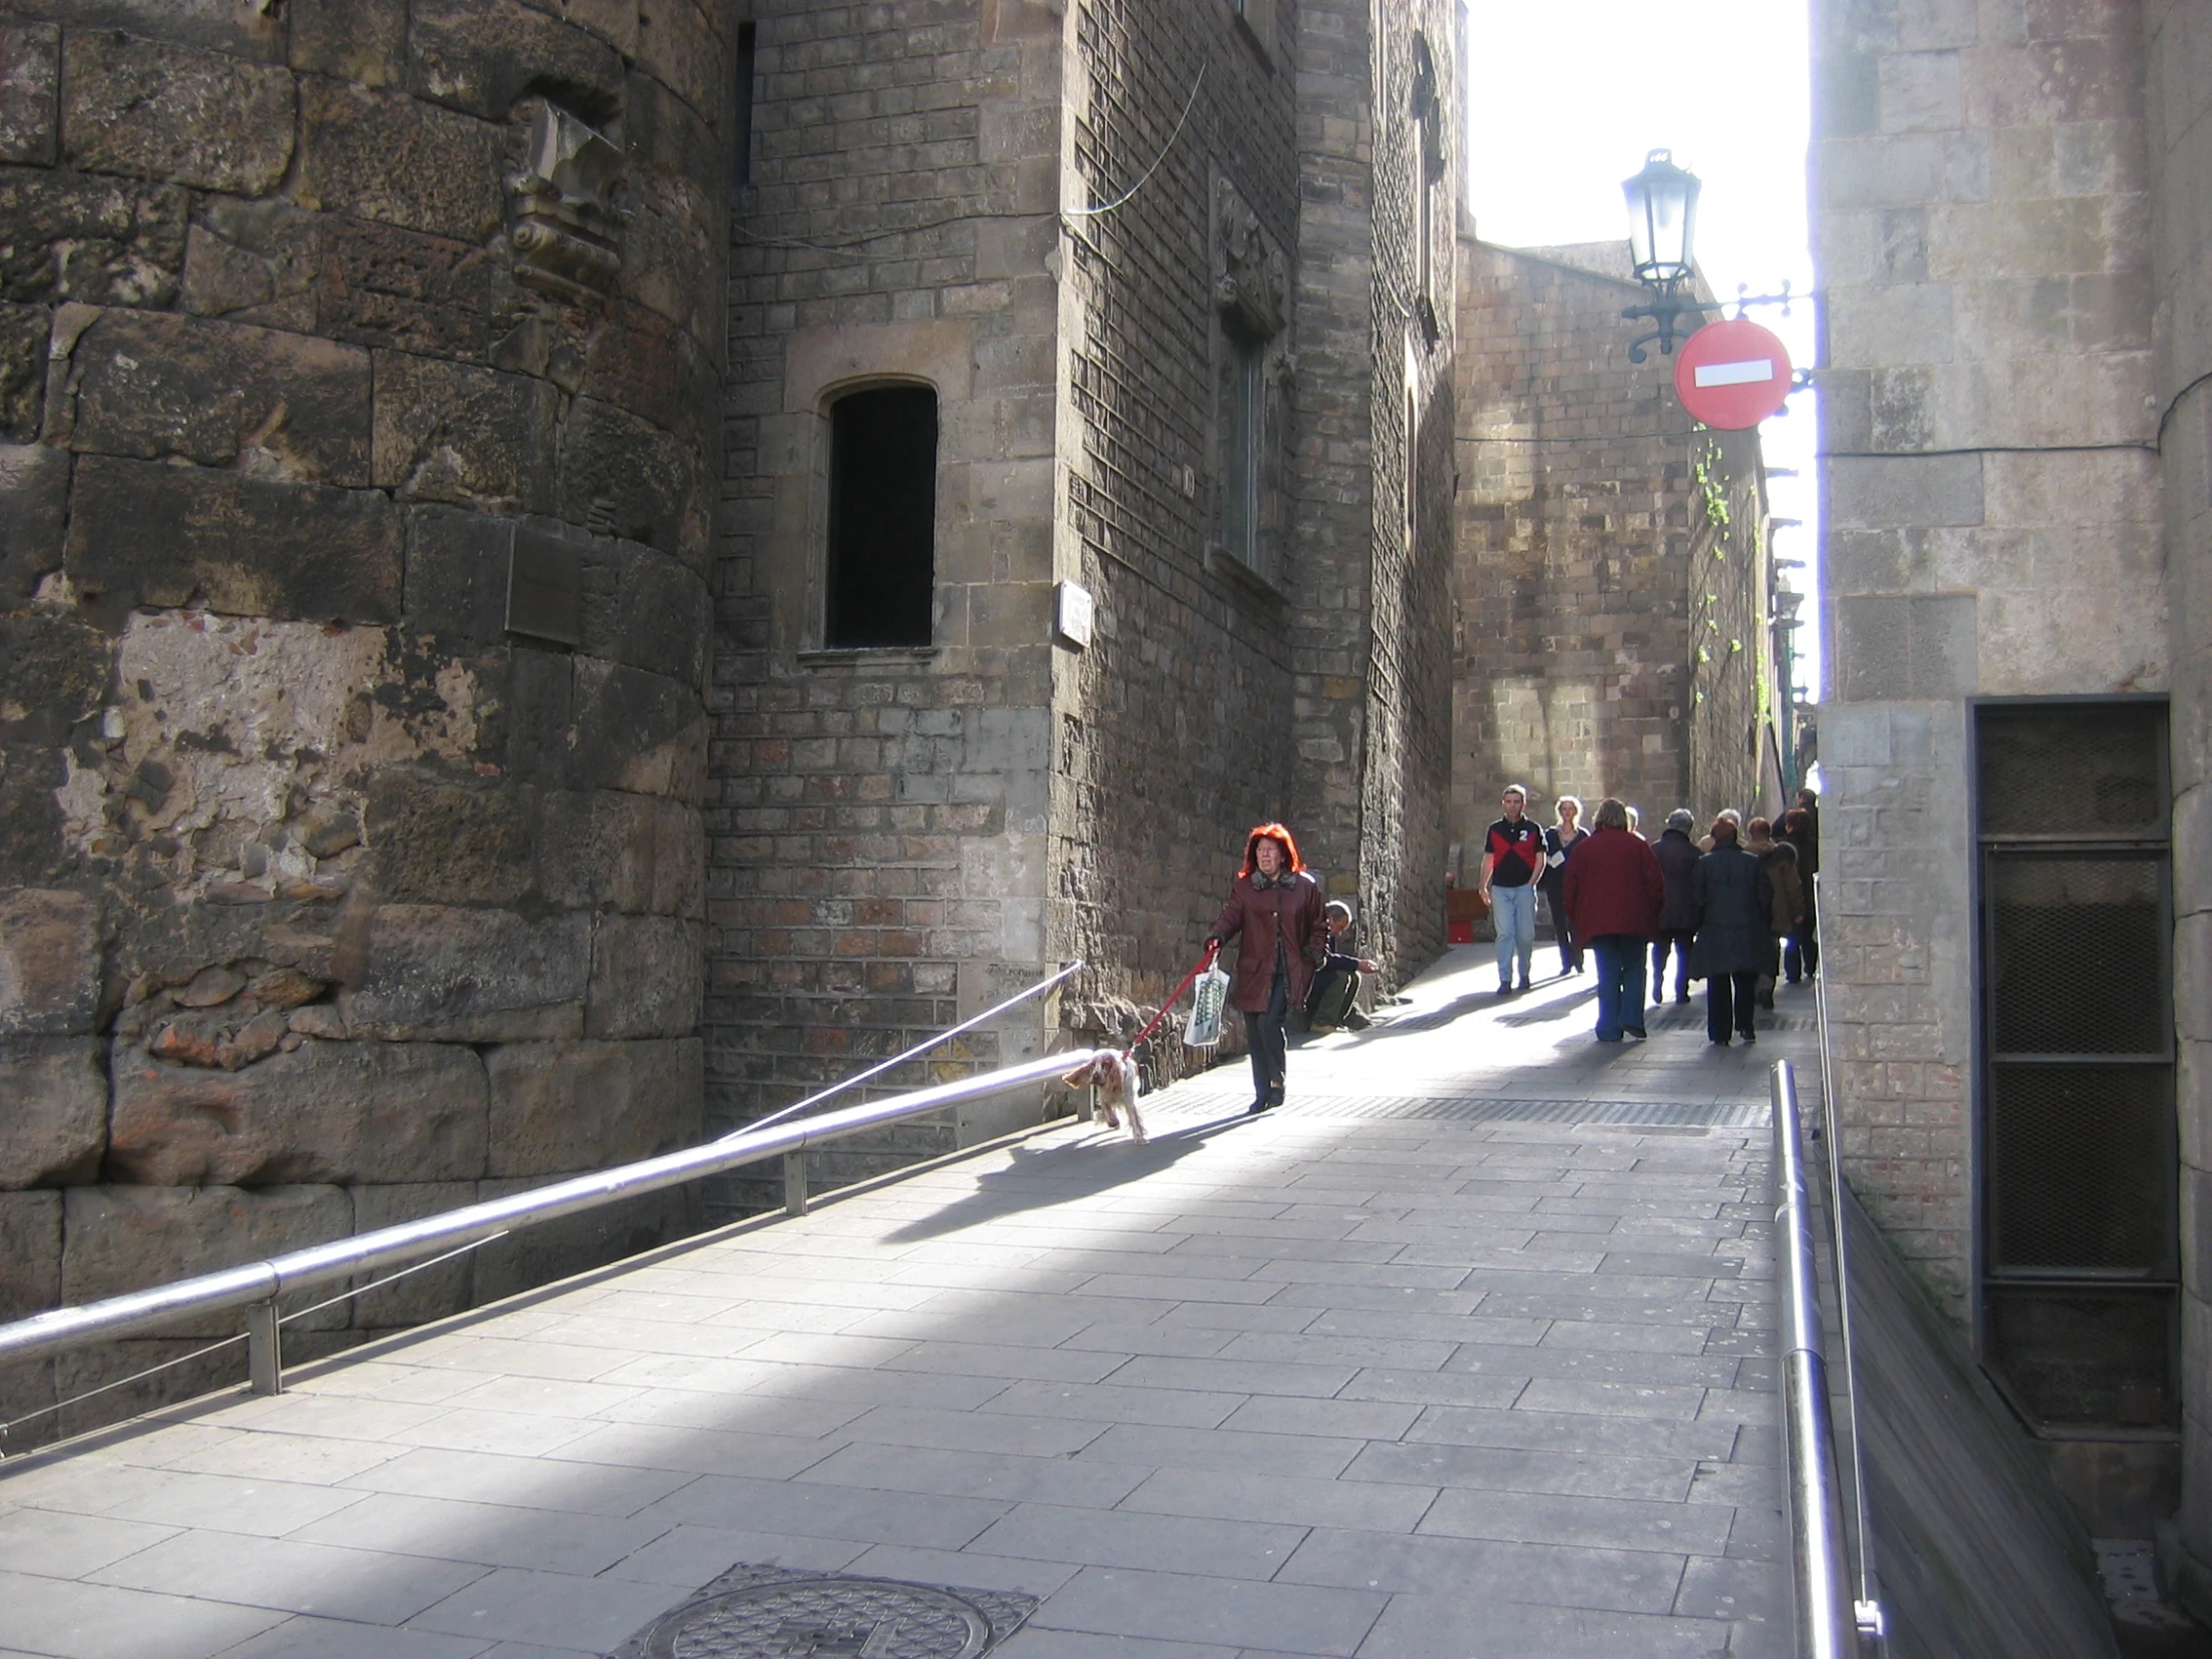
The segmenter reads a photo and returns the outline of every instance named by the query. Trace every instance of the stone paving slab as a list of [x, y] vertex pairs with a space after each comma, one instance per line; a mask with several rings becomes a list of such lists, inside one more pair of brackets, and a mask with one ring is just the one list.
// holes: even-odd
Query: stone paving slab
[[297, 1373], [282, 1397], [224, 1396], [0, 1466], [0, 1653], [75, 1659], [552, 1659], [604, 1653], [738, 1561], [1022, 1592], [1042, 1599], [1005, 1659], [1443, 1659], [1781, 1655], [1788, 1650], [1763, 1115], [1769, 1062], [1791, 1056], [1813, 1094], [1807, 993], [1786, 991], [1778, 1027], [1754, 1050], [1714, 1048], [1670, 1007], [1646, 1044], [1596, 1045], [1584, 980], [1497, 1000], [1484, 952], [1459, 949], [1415, 986], [1398, 1019], [1298, 1045], [1286, 1110], [1248, 1119], [1242, 1067], [1206, 1074], [1147, 1102], [1149, 1147], [1073, 1123], [827, 1204], [807, 1218], [750, 1225]]

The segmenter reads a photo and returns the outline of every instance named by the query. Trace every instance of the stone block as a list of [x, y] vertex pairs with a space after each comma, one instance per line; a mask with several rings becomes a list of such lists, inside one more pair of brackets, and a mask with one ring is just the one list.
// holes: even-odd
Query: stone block
[[80, 892], [0, 887], [0, 1037], [91, 1034], [97, 1013], [100, 987], [100, 927], [97, 903]]
[[339, 1009], [351, 1032], [388, 1038], [488, 1042], [559, 1038], [581, 1034], [590, 955], [589, 917], [556, 915], [533, 920], [506, 910], [407, 904], [380, 905], [365, 924], [358, 974], [338, 996]]
[[56, 793], [67, 782], [63, 752], [42, 745], [18, 742], [0, 744], [0, 883], [38, 883], [60, 878], [75, 865], [62, 840], [63, 818]]
[[31, 598], [47, 574], [61, 567], [71, 461], [66, 451], [44, 446], [0, 445], [0, 607], [14, 607]]
[[0, 1189], [79, 1184], [96, 1178], [106, 1140], [109, 1095], [103, 1044], [98, 1038], [29, 1037], [0, 1040]]
[[276, 202], [243, 202], [219, 197], [206, 200], [188, 234], [182, 303], [188, 312], [300, 333], [317, 332], [315, 280], [321, 258], [321, 219]]
[[59, 1306], [61, 1297], [62, 1195], [52, 1192], [0, 1192], [0, 1321], [10, 1321]]
[[471, 1048], [443, 1043], [308, 1041], [292, 1052], [278, 1052], [235, 1072], [172, 1064], [120, 1043], [113, 1056], [114, 1096], [108, 1167], [122, 1179], [147, 1186], [218, 1186], [455, 1180], [476, 1177], [484, 1168], [487, 1096], [483, 1065]]
[[[618, 199], [627, 216], [620, 280], [621, 295], [661, 313], [718, 353], [715, 331], [723, 314], [708, 296], [721, 291], [721, 283], [711, 274], [723, 271], [728, 251], [728, 196], [658, 168], [636, 166], [625, 176]], [[632, 90], [656, 84], [649, 77], [632, 76]]]
[[501, 778], [484, 779], [393, 767], [383, 770], [370, 782], [364, 830], [373, 858], [373, 882], [380, 897], [400, 902], [440, 904], [514, 904], [535, 885], [537, 858], [534, 792]]
[[443, 642], [479, 641], [496, 642], [504, 638], [513, 521], [467, 510], [424, 505], [409, 511], [404, 607], [408, 627]]
[[111, 621], [137, 605], [174, 607], [196, 602], [224, 614], [375, 624], [398, 620], [404, 528], [400, 512], [381, 494], [86, 455], [76, 465], [65, 565], [80, 594], [99, 597]]
[[503, 731], [506, 769], [511, 778], [559, 787], [569, 780], [577, 746], [575, 660], [565, 653], [517, 646], [509, 653]]
[[446, 500], [504, 513], [547, 510], [559, 399], [556, 389], [544, 380], [451, 361], [392, 351], [375, 352], [374, 482], [405, 500]]
[[[65, 1304], [81, 1304], [250, 1263], [346, 1237], [352, 1232], [352, 1205], [344, 1189], [332, 1186], [275, 1186], [250, 1192], [232, 1187], [169, 1188], [97, 1186], [66, 1189], [60, 1297]], [[181, 1317], [162, 1329], [165, 1339], [229, 1337], [241, 1328], [236, 1310]], [[336, 1329], [347, 1321], [341, 1304], [286, 1329]], [[283, 1302], [287, 1309], [305, 1306], [329, 1293], [318, 1289], [299, 1291]]]
[[77, 342], [71, 360], [72, 448], [86, 452], [241, 468], [259, 478], [358, 486], [369, 483], [369, 352], [308, 335], [206, 319], [110, 309], [102, 312]]
[[361, 219], [334, 217], [324, 224], [318, 285], [320, 327], [336, 338], [444, 357], [480, 358], [489, 347], [493, 263], [479, 246]]
[[1914, 131], [1945, 131], [1966, 125], [1963, 103], [1961, 55], [1954, 51], [1891, 53], [1880, 58], [1878, 107], [1880, 130], [1887, 133]]
[[51, 166], [56, 157], [57, 97], [61, 38], [55, 25], [11, 20], [0, 23], [0, 163]]
[[518, 100], [542, 88], [559, 88], [554, 101], [589, 123], [603, 123], [621, 112], [624, 69], [620, 55], [596, 36], [517, 0], [411, 0], [407, 23], [408, 86], [416, 95], [492, 121], [506, 121]]
[[612, 404], [581, 397], [574, 401], [563, 436], [557, 507], [560, 517], [598, 533], [645, 542], [681, 557], [697, 568], [703, 554], [707, 529], [690, 460], [675, 436]]
[[11, 0], [11, 9], [18, 14], [56, 21], [74, 28], [119, 30], [149, 41], [165, 41], [215, 50], [257, 62], [280, 61], [286, 12], [275, 12], [261, 0]]
[[89, 173], [118, 174], [245, 196], [265, 196], [282, 180], [290, 161], [294, 134], [293, 79], [284, 68], [251, 63], [231, 55], [101, 30], [73, 30], [65, 40], [62, 113], [63, 154], [72, 166]]
[[1844, 700], [1873, 702], [1945, 701], [1972, 695], [1978, 690], [1975, 595], [1880, 595], [1839, 597], [1835, 603], [1838, 696]]
[[696, 694], [672, 679], [590, 657], [576, 659], [574, 727], [563, 776], [576, 787], [617, 789], [697, 803], [705, 782], [707, 721]]
[[632, 303], [618, 303], [592, 332], [585, 346], [582, 378], [577, 389], [585, 396], [615, 405], [679, 437], [690, 452], [702, 455], [716, 452], [720, 443], [723, 406], [717, 369], [697, 339], [654, 310]]
[[705, 864], [704, 830], [697, 810], [679, 802], [610, 790], [586, 793], [556, 792], [544, 797], [540, 854], [539, 891], [548, 902], [564, 908], [589, 909], [606, 908], [629, 914], [680, 915], [697, 921], [703, 915]]
[[494, 1177], [538, 1176], [602, 1170], [695, 1144], [702, 1134], [703, 1058], [698, 1038], [676, 1040], [503, 1045], [486, 1054], [491, 1093], [490, 1172]]
[[586, 1034], [600, 1038], [683, 1037], [697, 1032], [704, 984], [704, 928], [699, 924], [674, 917], [604, 914], [596, 918], [593, 935], [590, 997], [586, 1017]]
[[[387, 1330], [422, 1324], [461, 1312], [474, 1305], [474, 1263], [473, 1253], [394, 1279], [407, 1263], [354, 1280], [355, 1288], [379, 1282], [381, 1287], [355, 1298], [349, 1308], [356, 1329]], [[360, 1185], [351, 1189], [355, 1235], [465, 1208], [477, 1201], [477, 1183], [468, 1181]]]
[[110, 668], [108, 644], [86, 620], [64, 611], [44, 609], [0, 617], [0, 743], [60, 746], [69, 740], [76, 726], [100, 709]]
[[675, 680], [695, 692], [704, 692], [709, 663], [714, 608], [707, 587], [696, 574], [669, 556], [640, 546], [625, 547], [617, 581], [615, 631], [610, 654], [623, 662]]
[[163, 306], [175, 299], [185, 260], [189, 195], [179, 187], [31, 171], [0, 173], [0, 224], [10, 228], [0, 245], [0, 298], [16, 302], [70, 300], [101, 304]]
[[48, 340], [52, 329], [52, 315], [45, 307], [0, 303], [0, 440], [28, 443], [39, 437], [43, 419]]
[[1982, 456], [1976, 454], [1922, 457], [1835, 457], [1828, 462], [1830, 523], [1841, 529], [1980, 524], [1983, 518]]
[[284, 15], [287, 26], [289, 66], [296, 72], [325, 75], [372, 88], [396, 84], [403, 74], [408, 0], [288, 0]]
[[[477, 1251], [475, 1259], [475, 1291], [479, 1303], [494, 1302], [550, 1282], [648, 1251], [699, 1228], [700, 1208], [696, 1184], [604, 1205], [588, 1211], [523, 1228]], [[548, 1184], [543, 1177], [486, 1181], [478, 1188], [481, 1199], [489, 1200]]]
[[412, 99], [312, 77], [301, 85], [301, 113], [305, 141], [298, 190], [300, 204], [351, 214], [475, 246], [487, 244], [503, 222], [502, 178], [520, 156], [521, 131], [493, 125]]
[[683, 98], [709, 124], [719, 128], [728, 85], [726, 46], [699, 0], [641, 0], [635, 55], [639, 66]]
[[1830, 349], [1833, 362], [1841, 367], [1894, 367], [1907, 364], [1949, 362], [1953, 355], [1952, 292], [1949, 284], [1922, 282], [1847, 289], [1832, 296], [1829, 308]]

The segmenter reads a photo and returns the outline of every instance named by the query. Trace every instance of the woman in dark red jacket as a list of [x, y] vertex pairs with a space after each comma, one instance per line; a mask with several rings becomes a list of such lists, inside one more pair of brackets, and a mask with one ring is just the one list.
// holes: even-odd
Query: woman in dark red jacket
[[1216, 918], [1209, 947], [1235, 936], [1239, 941], [1231, 1001], [1245, 1016], [1255, 1084], [1254, 1113], [1284, 1103], [1286, 1084], [1285, 1020], [1290, 1009], [1304, 1007], [1315, 972], [1329, 951], [1324, 897], [1316, 880], [1306, 872], [1290, 830], [1278, 822], [1257, 826], [1249, 834], [1244, 860], [1228, 899]]
[[1666, 887], [1661, 866], [1650, 844], [1628, 830], [1625, 806], [1615, 798], [1606, 798], [1597, 809], [1595, 832], [1582, 841], [1564, 871], [1563, 897], [1575, 938], [1587, 942], [1596, 964], [1596, 1037], [1601, 1042], [1620, 1042], [1624, 1036], [1645, 1037], [1643, 1002], [1646, 946], [1657, 932]]

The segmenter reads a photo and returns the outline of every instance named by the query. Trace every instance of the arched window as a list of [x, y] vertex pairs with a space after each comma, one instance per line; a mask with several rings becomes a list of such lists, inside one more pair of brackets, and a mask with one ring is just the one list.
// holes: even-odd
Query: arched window
[[830, 405], [830, 451], [824, 645], [832, 649], [929, 645], [932, 631], [937, 401], [933, 388], [896, 384], [849, 392]]

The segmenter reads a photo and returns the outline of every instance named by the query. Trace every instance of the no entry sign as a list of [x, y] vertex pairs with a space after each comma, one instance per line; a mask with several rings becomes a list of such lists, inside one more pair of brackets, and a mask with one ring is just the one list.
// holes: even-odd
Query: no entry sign
[[1680, 347], [1674, 379], [1679, 399], [1689, 414], [1710, 427], [1731, 430], [1750, 429], [1781, 408], [1792, 384], [1793, 368], [1785, 346], [1777, 335], [1757, 323], [1740, 318], [1717, 321], [1698, 330]]

